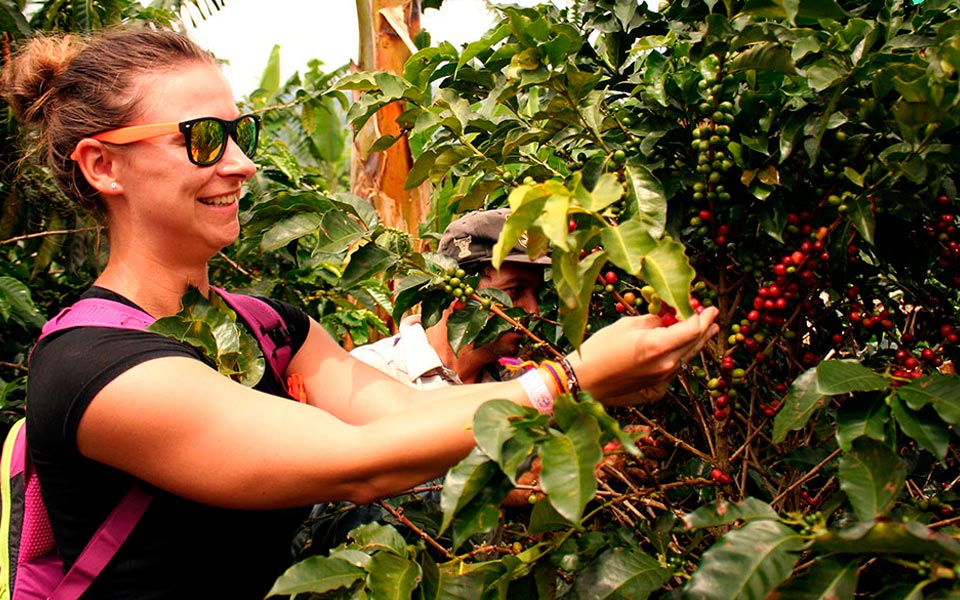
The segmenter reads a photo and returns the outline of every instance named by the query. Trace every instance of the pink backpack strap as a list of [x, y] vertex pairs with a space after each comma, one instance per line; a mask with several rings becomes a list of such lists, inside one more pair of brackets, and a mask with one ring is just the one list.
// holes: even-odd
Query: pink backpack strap
[[40, 338], [56, 331], [76, 326], [92, 326], [128, 329], [143, 329], [152, 324], [155, 320], [152, 316], [136, 308], [112, 300], [92, 298], [84, 298], [63, 309], [42, 327]]
[[[286, 389], [285, 373], [292, 355], [289, 331], [277, 311], [266, 302], [256, 297], [231, 293], [216, 287], [212, 287], [229, 306], [249, 324], [278, 382]], [[127, 329], [145, 329], [155, 321], [152, 316], [138, 309], [116, 301], [96, 298], [84, 298], [65, 308], [43, 326], [38, 340], [56, 331], [72, 327], [91, 326]]]
[[275, 309], [263, 300], [252, 296], [231, 293], [219, 288], [213, 288], [234, 311], [238, 313], [250, 326], [259, 342], [265, 358], [285, 390], [287, 389], [285, 373], [292, 356], [291, 338], [285, 323]]
[[49, 600], [76, 600], [84, 592], [112, 559], [145, 512], [152, 499], [152, 495], [144, 490], [138, 484], [130, 489], [90, 540], [75, 562], [49, 597]]

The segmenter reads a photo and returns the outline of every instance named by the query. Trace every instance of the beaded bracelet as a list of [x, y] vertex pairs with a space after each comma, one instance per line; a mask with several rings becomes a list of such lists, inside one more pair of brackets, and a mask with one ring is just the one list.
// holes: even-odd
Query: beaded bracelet
[[581, 390], [578, 380], [572, 366], [567, 358], [563, 356], [558, 357], [558, 361], [567, 378], [568, 390], [572, 395], [576, 396]]

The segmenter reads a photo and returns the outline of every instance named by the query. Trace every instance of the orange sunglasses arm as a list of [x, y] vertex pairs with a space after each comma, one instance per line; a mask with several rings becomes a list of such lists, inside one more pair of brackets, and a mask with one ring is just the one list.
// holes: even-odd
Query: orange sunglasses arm
[[179, 123], [161, 123], [159, 124], [154, 124], [125, 127], [105, 132], [92, 136], [95, 140], [116, 144], [126, 144], [164, 135], [180, 132]]

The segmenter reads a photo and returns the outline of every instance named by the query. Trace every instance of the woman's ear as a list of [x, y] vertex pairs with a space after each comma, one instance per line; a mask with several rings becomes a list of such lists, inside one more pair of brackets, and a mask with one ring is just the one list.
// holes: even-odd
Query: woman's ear
[[117, 163], [113, 153], [102, 143], [91, 138], [83, 138], [77, 145], [71, 157], [77, 164], [89, 184], [105, 196], [122, 194], [122, 188], [117, 179]]

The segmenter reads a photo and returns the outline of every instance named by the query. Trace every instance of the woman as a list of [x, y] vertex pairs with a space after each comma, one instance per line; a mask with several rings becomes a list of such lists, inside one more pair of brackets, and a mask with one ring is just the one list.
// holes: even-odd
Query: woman
[[[147, 513], [88, 595], [99, 598], [262, 597], [286, 565], [291, 534], [313, 503], [335, 499], [366, 503], [442, 474], [470, 451], [474, 441], [466, 426], [482, 402], [501, 397], [528, 406], [561, 393], [547, 371], [532, 371], [537, 380], [468, 386], [425, 392], [413, 390], [350, 357], [305, 312], [274, 301], [291, 330], [293, 355], [288, 372], [301, 374], [310, 404], [289, 401], [266, 376], [253, 390], [218, 374], [196, 351], [166, 337], [142, 331], [81, 326], [45, 337], [33, 352], [28, 393], [28, 438], [59, 547], [68, 566], [124, 492], [139, 481], [155, 495]], [[206, 261], [238, 237], [238, 202], [244, 181], [253, 175], [258, 120], [238, 114], [229, 86], [209, 54], [177, 33], [142, 30], [110, 33], [86, 43], [71, 36], [31, 40], [9, 64], [4, 79], [5, 96], [24, 123], [37, 125], [60, 186], [77, 202], [103, 215], [110, 237], [109, 261], [86, 295], [135, 305], [157, 318], [176, 314], [189, 284], [210, 295]], [[716, 330], [714, 309], [667, 329], [654, 317], [629, 318], [596, 333], [570, 361], [583, 388], [608, 404], [661, 395], [684, 359], [693, 356]]]

